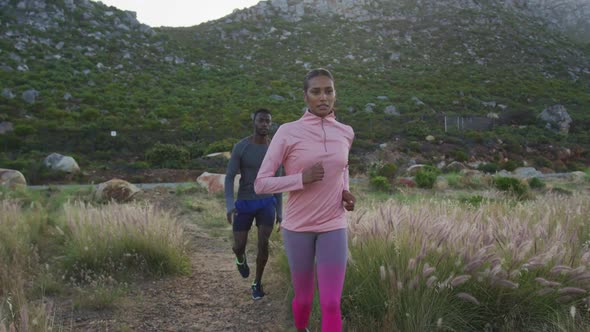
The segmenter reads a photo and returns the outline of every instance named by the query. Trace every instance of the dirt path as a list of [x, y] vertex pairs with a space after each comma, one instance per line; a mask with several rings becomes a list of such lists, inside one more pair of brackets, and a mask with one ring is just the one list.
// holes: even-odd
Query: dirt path
[[[250, 286], [254, 276], [243, 280], [236, 269], [229, 236], [230, 229], [222, 230], [223, 236], [212, 236], [195, 224], [185, 223], [190, 252], [191, 268], [190, 275], [149, 281], [131, 287], [132, 291], [124, 297], [122, 304], [112, 311], [73, 310], [70, 302], [61, 302], [58, 317], [64, 330], [81, 331], [276, 331], [288, 331], [290, 323], [285, 287], [272, 275], [272, 263], [268, 264], [264, 279], [266, 296], [262, 299], [257, 301], [252, 300]], [[251, 271], [255, 272], [255, 248], [249, 245], [248, 251], [251, 258]], [[189, 215], [180, 219], [190, 219]]]
[[242, 279], [235, 268], [229, 242], [225, 239], [211, 237], [195, 228], [189, 232], [194, 241], [191, 259], [193, 269], [190, 276], [159, 280], [146, 285], [134, 296], [135, 303], [122, 313], [120, 319], [124, 326], [132, 330], [143, 331], [284, 331], [287, 320], [284, 294], [280, 292], [273, 292], [270, 286], [266, 287], [267, 295], [259, 301], [252, 301], [250, 287], [251, 280]]

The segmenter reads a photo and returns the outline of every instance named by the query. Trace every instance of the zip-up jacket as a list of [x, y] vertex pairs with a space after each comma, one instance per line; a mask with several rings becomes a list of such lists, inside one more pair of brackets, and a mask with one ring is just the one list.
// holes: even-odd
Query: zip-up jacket
[[[270, 144], [255, 181], [254, 188], [257, 194], [267, 194], [283, 192], [289, 192], [282, 227], [290, 231], [303, 232], [324, 232], [347, 227], [344, 205], [342, 201], [342, 192], [349, 189], [348, 157], [354, 136], [353, 130], [350, 126], [339, 123], [334, 116], [333, 112], [324, 118], [319, 117], [307, 110], [299, 120], [285, 124], [279, 127]], [[322, 162], [324, 170], [323, 180], [303, 185], [303, 171], [317, 163]], [[284, 168], [284, 176], [275, 177], [276, 172], [281, 164]]]

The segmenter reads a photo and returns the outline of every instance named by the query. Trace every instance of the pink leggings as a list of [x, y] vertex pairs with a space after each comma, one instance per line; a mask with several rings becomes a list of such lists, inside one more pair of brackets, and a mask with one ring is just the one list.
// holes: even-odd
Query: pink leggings
[[282, 235], [285, 249], [288, 259], [295, 296], [292, 303], [293, 314], [296, 328], [303, 329], [307, 327], [311, 311], [314, 294], [314, 275], [317, 270], [318, 284], [322, 317], [322, 332], [342, 331], [342, 324], [340, 303], [346, 268], [347, 256], [347, 234], [346, 229], [341, 229], [320, 233], [294, 232], [282, 228]]

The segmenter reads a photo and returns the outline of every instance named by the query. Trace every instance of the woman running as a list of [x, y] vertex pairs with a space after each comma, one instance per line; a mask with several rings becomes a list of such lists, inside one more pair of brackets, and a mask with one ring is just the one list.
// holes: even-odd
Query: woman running
[[[295, 326], [298, 331], [307, 331], [314, 293], [314, 278], [317, 271], [317, 276], [322, 316], [322, 331], [342, 331], [342, 326], [340, 302], [347, 262], [347, 224], [345, 212], [354, 210], [355, 198], [349, 191], [348, 157], [354, 136], [353, 128], [336, 121], [334, 110], [336, 95], [333, 75], [327, 69], [316, 69], [309, 72], [304, 79], [303, 89], [307, 110], [299, 120], [282, 125], [273, 137], [255, 181], [255, 191], [259, 194], [289, 192], [282, 228], [283, 241], [288, 259], [295, 296], [292, 303]], [[274, 177], [280, 165], [284, 167], [284, 177]]]

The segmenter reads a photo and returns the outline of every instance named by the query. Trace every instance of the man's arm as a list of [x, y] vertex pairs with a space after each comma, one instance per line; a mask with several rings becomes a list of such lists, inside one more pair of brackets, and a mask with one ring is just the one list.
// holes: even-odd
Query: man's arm
[[226, 215], [227, 219], [230, 224], [232, 223], [232, 216], [235, 210], [234, 203], [234, 182], [236, 174], [239, 172], [240, 166], [240, 158], [241, 160], [240, 151], [241, 149], [239, 148], [240, 142], [234, 146], [232, 151], [230, 159], [228, 163], [226, 173], [224, 185], [224, 190], [226, 205]]

